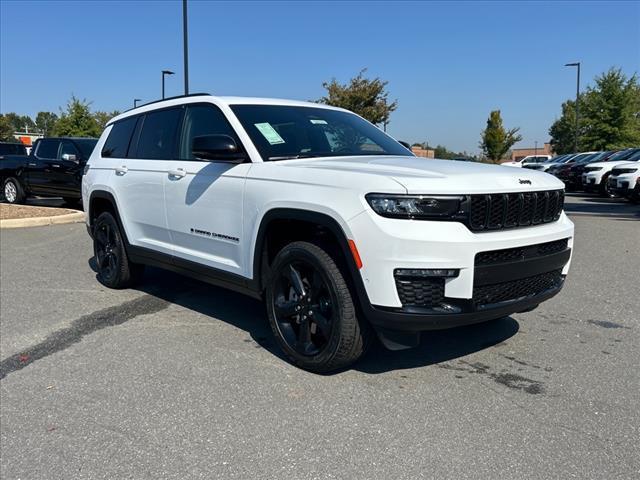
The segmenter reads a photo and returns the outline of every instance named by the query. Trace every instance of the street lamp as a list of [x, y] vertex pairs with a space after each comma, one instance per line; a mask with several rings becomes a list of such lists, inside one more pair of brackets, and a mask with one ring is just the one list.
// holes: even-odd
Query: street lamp
[[141, 101], [141, 99], [137, 98], [136, 98], [133, 100], [134, 104], [134, 108], [137, 108], [137, 102]]
[[187, 0], [183, 0], [183, 50], [184, 72], [184, 95], [189, 95], [189, 83], [188, 60], [188, 29], [187, 6]]
[[534, 156], [537, 157], [537, 153], [538, 149], [537, 144], [538, 146], [538, 141], [535, 141]]
[[579, 124], [579, 103], [580, 81], [580, 74], [581, 62], [566, 63], [565, 66], [570, 67], [577, 67], [577, 85], [576, 90], [575, 113], [575, 128], [574, 149], [575, 153], [578, 153], [578, 146]]
[[174, 75], [174, 72], [169, 70], [162, 70], [162, 99], [166, 98], [165, 97], [165, 76], [168, 75]]

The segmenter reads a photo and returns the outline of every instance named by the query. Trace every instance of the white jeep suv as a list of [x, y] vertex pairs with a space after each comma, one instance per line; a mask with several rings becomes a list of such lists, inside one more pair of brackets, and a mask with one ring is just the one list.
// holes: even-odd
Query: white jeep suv
[[612, 170], [620, 165], [631, 162], [640, 162], [640, 148], [626, 150], [628, 153], [623, 160], [615, 160], [614, 156], [603, 162], [596, 162], [588, 164], [584, 169], [582, 176], [582, 182], [586, 192], [598, 192], [604, 196], [615, 196], [615, 192], [610, 190], [610, 184], [608, 180]]
[[640, 162], [632, 162], [619, 164], [611, 170], [611, 173], [608, 180], [609, 184], [609, 190], [618, 195], [637, 203], [640, 202]]
[[144, 264], [159, 266], [265, 300], [271, 329], [287, 357], [301, 368], [324, 372], [346, 367], [361, 356], [375, 333], [388, 348], [397, 349], [417, 345], [421, 331], [477, 323], [529, 310], [560, 292], [569, 268], [575, 228], [563, 211], [563, 183], [552, 176], [529, 170], [506, 169], [500, 166], [418, 158], [375, 126], [347, 110], [312, 103], [267, 99], [216, 97], [200, 94], [159, 101], [125, 112], [110, 121], [89, 160], [82, 180], [88, 230], [93, 238], [99, 281], [111, 288], [124, 288], [140, 280]]

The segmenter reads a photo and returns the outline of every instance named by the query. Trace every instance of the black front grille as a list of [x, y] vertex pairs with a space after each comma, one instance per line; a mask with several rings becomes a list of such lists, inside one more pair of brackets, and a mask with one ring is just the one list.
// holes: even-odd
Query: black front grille
[[565, 238], [560, 240], [538, 244], [512, 248], [482, 252], [475, 255], [475, 265], [480, 266], [505, 263], [548, 255], [565, 250], [568, 246], [568, 239]]
[[470, 200], [468, 226], [473, 231], [479, 231], [494, 230], [534, 225], [556, 221], [562, 212], [564, 201], [564, 192], [560, 190], [534, 192], [480, 195], [471, 195]]
[[403, 306], [416, 306], [430, 308], [435, 307], [441, 304], [444, 298], [444, 278], [424, 278], [397, 276], [395, 278], [396, 286], [400, 300]]
[[550, 272], [545, 273], [522, 279], [490, 285], [475, 286], [473, 292], [473, 299], [477, 306], [488, 305], [508, 301], [541, 294], [548, 290], [558, 288], [562, 282], [561, 270], [555, 270]]

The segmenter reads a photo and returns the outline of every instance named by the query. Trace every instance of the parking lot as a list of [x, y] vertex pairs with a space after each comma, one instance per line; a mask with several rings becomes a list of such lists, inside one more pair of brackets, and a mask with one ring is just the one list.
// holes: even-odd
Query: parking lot
[[640, 207], [611, 200], [571, 194], [565, 207], [577, 226], [572, 269], [563, 293], [534, 311], [475, 326], [427, 334], [418, 349], [392, 353], [377, 345], [353, 369], [330, 376], [315, 375], [292, 367], [281, 356], [272, 338], [260, 302], [156, 269], [147, 269], [144, 284], [137, 290], [108, 291], [95, 280], [90, 240], [82, 224], [1, 231], [0, 300], [1, 478], [5, 479], [72, 478], [540, 478], [637, 478], [640, 468], [637, 446], [640, 435], [640, 299], [638, 295]]

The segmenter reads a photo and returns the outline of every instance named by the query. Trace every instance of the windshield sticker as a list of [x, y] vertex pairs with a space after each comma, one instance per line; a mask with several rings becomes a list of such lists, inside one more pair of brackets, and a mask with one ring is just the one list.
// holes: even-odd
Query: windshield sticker
[[285, 142], [275, 129], [271, 125], [270, 123], [266, 122], [264, 123], [260, 123], [254, 124], [255, 126], [271, 145], [286, 143]]
[[310, 119], [310, 122], [315, 125], [327, 125], [327, 121], [320, 119]]

